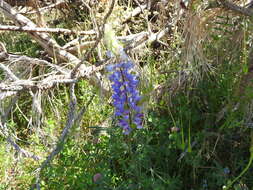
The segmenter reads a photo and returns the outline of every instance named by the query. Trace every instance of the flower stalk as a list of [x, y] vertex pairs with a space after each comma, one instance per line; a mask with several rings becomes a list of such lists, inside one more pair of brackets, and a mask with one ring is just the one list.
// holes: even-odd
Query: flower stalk
[[130, 72], [133, 67], [134, 67], [133, 63], [129, 60], [125, 60], [121, 58], [118, 64], [111, 65], [107, 68], [109, 72], [113, 72], [112, 73], [109, 78], [112, 84], [113, 96], [112, 94], [113, 101], [113, 105], [115, 108], [115, 115], [118, 119], [118, 125], [123, 128], [124, 134], [129, 134], [134, 126], [139, 129], [143, 127], [142, 126], [143, 115], [141, 112], [141, 107], [138, 106], [138, 102], [140, 101], [141, 97], [137, 88], [139, 82], [136, 76]]
[[115, 109], [115, 113], [114, 113], [118, 120], [118, 124], [123, 130], [123, 134], [129, 134], [134, 127], [138, 129], [142, 128], [143, 116], [141, 108], [137, 103], [142, 99], [137, 88], [139, 83], [137, 76], [133, 74], [132, 70], [134, 66], [133, 62], [131, 60], [125, 52], [123, 48], [120, 43], [116, 39], [115, 34], [110, 25], [106, 24], [105, 27], [105, 37], [104, 41], [106, 46], [109, 51], [107, 52], [109, 57], [116, 56], [116, 63], [108, 66], [107, 69], [110, 73], [109, 80], [111, 81], [111, 85], [113, 92], [112, 97], [113, 101], [113, 105]]

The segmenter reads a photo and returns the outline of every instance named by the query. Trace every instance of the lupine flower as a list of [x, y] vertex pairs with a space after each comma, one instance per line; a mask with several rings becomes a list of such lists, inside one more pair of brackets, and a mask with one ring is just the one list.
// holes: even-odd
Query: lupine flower
[[141, 112], [141, 108], [137, 104], [141, 98], [137, 89], [139, 81], [135, 75], [131, 73], [131, 70], [134, 66], [132, 62], [128, 57], [122, 49], [120, 53], [119, 63], [112, 65], [107, 66], [108, 71], [113, 73], [109, 77], [109, 79], [112, 83], [113, 94], [112, 96], [113, 100], [113, 104], [115, 108], [115, 115], [118, 119], [118, 125], [123, 128], [124, 134], [129, 134], [132, 129], [131, 127], [135, 125], [138, 129], [142, 128], [142, 121], [143, 115]]
[[223, 170], [224, 174], [226, 174], [226, 175], [230, 173], [230, 171], [228, 167], [225, 167]]

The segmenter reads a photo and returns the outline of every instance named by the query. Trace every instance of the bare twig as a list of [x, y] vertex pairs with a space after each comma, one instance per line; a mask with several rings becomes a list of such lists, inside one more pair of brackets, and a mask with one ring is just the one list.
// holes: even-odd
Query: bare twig
[[[55, 40], [51, 38], [48, 34], [44, 33], [32, 32], [28, 32], [47, 52], [50, 56], [58, 58], [58, 60], [63, 61], [65, 61], [73, 65], [79, 65], [72, 71], [75, 71], [71, 73], [74, 73], [78, 71], [78, 69], [84, 61], [91, 53], [95, 48], [99, 42], [101, 40], [102, 36], [97, 39], [97, 43], [94, 44], [93, 48], [92, 48], [88, 51], [86, 53], [83, 60], [82, 61], [72, 54], [68, 52], [58, 45]], [[31, 20], [24, 16], [18, 13], [9, 5], [4, 1], [0, 0], [0, 11], [2, 11], [4, 15], [5, 15], [11, 19], [19, 26], [24, 26], [34, 28], [38, 27]], [[105, 86], [101, 86], [101, 82], [100, 81], [96, 76], [95, 72], [93, 76], [89, 76], [88, 80], [91, 84], [101, 88], [104, 93], [104, 94], [108, 94], [108, 90]], [[1, 94], [0, 93], [0, 97], [6, 97], [6, 95], [16, 94], [12, 92], [5, 93], [4, 91], [5, 95]], [[85, 65], [83, 65], [83, 70], [87, 70]]]
[[22, 62], [26, 64], [26, 66], [30, 65], [47, 66], [48, 66], [55, 69], [57, 71], [61, 73], [66, 74], [70, 73], [70, 70], [61, 66], [59, 66], [55, 64], [53, 64], [45, 60], [40, 59], [36, 58], [29, 57], [24, 55], [20, 55], [8, 54], [8, 62], [15, 63], [17, 63]]
[[0, 64], [0, 69], [1, 69], [5, 72], [6, 72], [7, 75], [14, 81], [20, 80], [18, 78], [18, 76], [17, 78], [13, 72], [12, 74], [12, 72], [8, 67], [1, 63]]
[[107, 13], [103, 19], [103, 21], [101, 29], [98, 26], [99, 31], [98, 32], [98, 36], [96, 41], [92, 48], [88, 51], [86, 51], [85, 55], [83, 57], [82, 61], [77, 64], [73, 70], [71, 74], [73, 76], [75, 76], [75, 74], [80, 66], [81, 66], [82, 62], [86, 59], [87, 59], [97, 46], [100, 42], [103, 36], [104, 32], [104, 28], [107, 20], [111, 14], [113, 10], [115, 4], [115, 0], [112, 0], [111, 4]]
[[149, 35], [148, 35], [147, 31], [146, 33], [142, 33], [142, 35], [138, 36], [138, 38], [127, 46], [126, 47], [125, 49], [127, 50], [132, 49], [136, 49], [141, 48], [146, 44], [150, 44], [155, 41], [158, 41], [169, 32], [169, 27], [166, 28], [156, 33], [153, 33]]
[[99, 66], [80, 67], [74, 79], [70, 75], [70, 73], [54, 75], [50, 75], [44, 79], [39, 81], [36, 81], [32, 78], [28, 80], [19, 80], [9, 83], [3, 83], [5, 82], [0, 83], [0, 100], [2, 100], [10, 96], [12, 96], [23, 90], [33, 89], [34, 90], [47, 90], [54, 87], [55, 85], [64, 84], [70, 84], [75, 83], [82, 78], [90, 79], [93, 74], [103, 69], [107, 63], [104, 64]]
[[[144, 42], [148, 37], [148, 32], [142, 32], [138, 33], [125, 36], [118, 36], [117, 39], [118, 40], [124, 44], [128, 47], [129, 46], [134, 47], [138, 46], [135, 44], [140, 44]], [[96, 42], [95, 40], [91, 41], [87, 41], [81, 42], [83, 41], [83, 38], [79, 39], [75, 39], [64, 46], [62, 47], [65, 49], [69, 52], [74, 53], [72, 54], [77, 54], [78, 51], [82, 51], [85, 49], [92, 47], [95, 43]], [[80, 45], [79, 43], [78, 40], [79, 41], [81, 41]], [[128, 49], [130, 49], [129, 47]]]
[[[55, 40], [51, 38], [48, 34], [44, 33], [33, 32], [29, 32], [29, 33], [52, 57], [56, 57], [60, 60], [66, 61], [70, 62], [74, 64], [78, 64], [80, 61], [77, 57], [69, 53], [60, 47]], [[32, 22], [31, 20], [24, 16], [20, 14], [8, 4], [3, 0], [0, 0], [0, 11], [6, 16], [14, 21], [16, 25], [20, 26], [25, 27], [37, 28], [37, 25]]]
[[24, 14], [36, 14], [37, 12], [44, 13], [52, 9], [52, 8], [56, 8], [62, 5], [62, 4], [66, 4], [66, 1], [64, 0], [58, 0], [57, 2], [49, 5], [45, 7], [40, 8], [37, 10], [28, 12], [24, 12]]
[[253, 11], [252, 9], [239, 6], [226, 0], [219, 0], [220, 3], [226, 8], [232, 10], [236, 12], [247, 16], [251, 16], [253, 15]]
[[21, 27], [16, 26], [4, 25], [0, 25], [0, 30], [7, 31], [13, 31], [30, 32], [35, 32], [52, 33], [58, 33], [69, 34], [86, 35], [94, 35], [96, 34], [95, 31], [92, 30], [88, 31], [77, 31], [61, 28], [48, 28], [38, 27], [20, 26]]
[[80, 122], [80, 116], [81, 116], [85, 113], [92, 101], [94, 97], [94, 95], [92, 96], [88, 102], [85, 107], [82, 108], [78, 115], [78, 117], [74, 116], [76, 115], [75, 113], [76, 101], [76, 97], [74, 91], [74, 85], [70, 85], [72, 86], [70, 89], [70, 97], [71, 101], [70, 101], [68, 117], [66, 124], [64, 128], [55, 148], [41, 165], [38, 169], [37, 171], [36, 188], [39, 189], [40, 189], [40, 174], [42, 170], [46, 168], [49, 163], [50, 165], [50, 163], [56, 155], [60, 152], [63, 147], [63, 145], [67, 138], [69, 131], [73, 126], [75, 122]]
[[30, 153], [30, 152], [23, 149], [17, 144], [15, 142], [12, 138], [10, 134], [9, 133], [9, 132], [5, 123], [0, 122], [0, 132], [1, 132], [3, 137], [5, 137], [8, 142], [13, 146], [15, 150], [23, 156], [25, 157], [32, 158], [35, 160], [39, 160], [41, 159], [40, 157], [35, 155], [32, 153]]
[[144, 12], [142, 11], [148, 7], [148, 3], [147, 3], [143, 5], [140, 5], [136, 8], [129, 14], [127, 15], [123, 22], [123, 24], [129, 21], [131, 18], [136, 16], [142, 12]]

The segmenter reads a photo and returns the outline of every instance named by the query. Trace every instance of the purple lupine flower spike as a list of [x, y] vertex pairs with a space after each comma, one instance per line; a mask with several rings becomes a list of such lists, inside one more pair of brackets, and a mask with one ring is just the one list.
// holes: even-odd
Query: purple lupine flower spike
[[112, 83], [113, 94], [112, 96], [113, 100], [113, 104], [115, 108], [115, 114], [118, 118], [118, 124], [123, 130], [124, 134], [129, 134], [133, 128], [130, 127], [134, 126], [138, 129], [142, 128], [143, 116], [141, 112], [141, 108], [136, 104], [140, 101], [141, 97], [137, 88], [139, 82], [136, 76], [129, 71], [134, 67], [132, 62], [125, 52], [122, 50], [120, 53], [120, 60], [117, 64], [107, 66], [107, 70], [113, 73], [109, 77], [109, 79]]

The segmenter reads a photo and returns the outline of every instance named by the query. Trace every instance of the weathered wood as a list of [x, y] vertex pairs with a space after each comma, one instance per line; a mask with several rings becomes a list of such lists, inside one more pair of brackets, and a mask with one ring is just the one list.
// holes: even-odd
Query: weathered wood
[[[74, 66], [77, 65], [81, 65], [81, 68], [78, 67], [77, 72], [83, 73], [84, 72], [90, 70], [90, 67], [88, 67], [83, 64], [81, 64], [81, 60], [74, 55], [70, 53], [57, 44], [57, 42], [46, 33], [32, 32], [28, 32], [28, 34], [40, 44], [51, 57], [56, 58], [58, 59], [57, 63], [66, 62], [67, 62]], [[0, 10], [5, 16], [14, 21], [15, 24], [20, 27], [24, 27], [37, 28], [37, 25], [31, 21], [31, 20], [24, 16], [20, 14], [8, 4], [3, 0], [0, 0]], [[84, 74], [84, 76], [92, 86], [95, 86], [101, 89], [105, 96], [109, 94], [109, 90], [107, 86], [107, 85], [101, 83], [100, 74], [96, 71], [100, 71], [98, 70], [97, 70], [90, 75], [87, 75], [87, 73]], [[3, 92], [7, 89], [2, 89]], [[26, 86], [25, 86], [26, 89], [28, 87]], [[20, 87], [24, 88], [24, 86]]]
[[93, 30], [87, 31], [75, 31], [67, 29], [61, 28], [52, 28], [36, 27], [37, 28], [26, 26], [16, 26], [4, 25], [0, 25], [0, 30], [9, 31], [33, 32], [37, 32], [52, 33], [57, 33], [70, 34], [87, 35], [94, 35], [97, 33]]
[[[73, 64], [78, 64], [80, 61], [77, 57], [72, 54], [71, 54], [59, 46], [55, 40], [51, 38], [48, 34], [44, 33], [32, 32], [28, 32], [28, 34], [34, 38], [47, 52], [50, 56], [54, 57], [56, 56], [59, 60], [63, 61], [70, 62]], [[24, 16], [20, 14], [8, 4], [4, 1], [0, 0], [0, 11], [6, 16], [15, 22], [15, 24], [22, 27], [27, 26], [25, 27], [37, 28], [37, 25], [31, 21], [31, 20]]]

